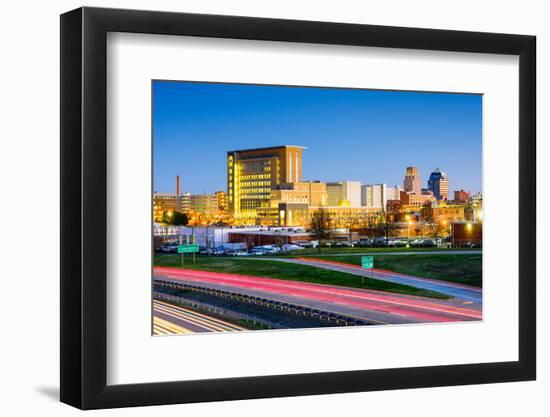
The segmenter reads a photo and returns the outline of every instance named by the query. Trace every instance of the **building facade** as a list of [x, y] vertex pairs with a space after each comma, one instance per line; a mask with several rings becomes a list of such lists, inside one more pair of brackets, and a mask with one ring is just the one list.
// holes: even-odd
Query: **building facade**
[[427, 205], [422, 209], [422, 213], [425, 220], [437, 223], [442, 223], [449, 224], [453, 222], [461, 221], [465, 220], [465, 206], [458, 204], [430, 204], [432, 205]]
[[205, 216], [215, 216], [219, 214], [218, 205], [218, 196], [215, 194], [194, 194], [190, 196], [190, 212], [193, 214]]
[[191, 203], [190, 199], [191, 195], [189, 192], [185, 192], [178, 195], [177, 202], [178, 211], [188, 214], [191, 210]]
[[228, 210], [228, 197], [226, 192], [222, 191], [217, 191], [215, 194], [217, 198], [218, 210], [221, 213], [226, 213]]
[[403, 188], [405, 192], [418, 194], [419, 196], [421, 193], [421, 180], [419, 170], [417, 167], [407, 167], [403, 183]]
[[400, 202], [402, 206], [422, 206], [427, 203], [430, 203], [436, 201], [434, 196], [431, 194], [418, 194], [410, 192], [402, 191], [400, 194]]
[[430, 190], [438, 201], [443, 200], [447, 200], [448, 198], [449, 187], [448, 182], [448, 177], [446, 173], [437, 168], [430, 175], [428, 182], [428, 190]]
[[361, 207], [361, 183], [358, 181], [345, 181], [341, 182], [331, 182], [326, 184], [327, 194], [327, 206], [338, 206]]
[[454, 191], [454, 201], [457, 203], [465, 203], [469, 201], [471, 197], [471, 196], [470, 192], [465, 191], [462, 189], [460, 190]]
[[285, 145], [283, 146], [233, 151], [227, 152], [227, 162], [228, 204], [229, 210], [236, 223], [249, 224], [255, 223], [258, 208], [270, 206], [271, 191], [282, 183], [302, 182], [302, 152], [304, 147]]
[[164, 212], [170, 213], [177, 210], [178, 206], [178, 198], [177, 194], [173, 193], [161, 193], [153, 192], [153, 213], [154, 221], [160, 221]]
[[399, 200], [402, 188], [398, 186], [389, 187], [385, 184], [374, 184], [370, 185], [365, 185], [361, 186], [361, 206], [376, 208], [386, 210], [388, 200]]

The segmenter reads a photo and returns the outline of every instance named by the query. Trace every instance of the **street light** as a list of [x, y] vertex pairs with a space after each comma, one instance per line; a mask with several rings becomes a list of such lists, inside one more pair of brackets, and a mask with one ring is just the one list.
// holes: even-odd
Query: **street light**
[[410, 244], [410, 227], [412, 223], [410, 215], [407, 214], [405, 217], [405, 218], [407, 222], [407, 242], [408, 240], [407, 246], [411, 245]]

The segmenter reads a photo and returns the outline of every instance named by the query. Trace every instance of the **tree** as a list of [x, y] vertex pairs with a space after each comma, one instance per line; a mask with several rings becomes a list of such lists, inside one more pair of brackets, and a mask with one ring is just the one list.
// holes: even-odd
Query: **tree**
[[321, 241], [327, 240], [331, 238], [332, 220], [330, 212], [322, 208], [313, 213], [311, 217], [311, 227], [314, 238], [320, 242], [318, 246], [320, 252], [321, 250]]
[[184, 226], [188, 224], [189, 220], [186, 214], [176, 211], [172, 211], [168, 212], [164, 211], [161, 218], [161, 222], [164, 224], [169, 225]]
[[360, 224], [360, 220], [355, 214], [353, 211], [349, 210], [349, 211], [343, 213], [343, 216], [342, 223], [344, 226], [348, 231], [348, 240], [351, 241], [353, 237], [353, 230], [358, 228]]
[[380, 225], [382, 229], [386, 244], [388, 242], [389, 234], [390, 234], [390, 230], [392, 227], [391, 218], [389, 212], [384, 210], [381, 214], [380, 219]]
[[361, 214], [360, 221], [360, 227], [365, 230], [365, 231], [370, 239], [374, 238], [373, 237], [374, 230], [380, 214], [378, 213], [365, 212]]
[[184, 226], [188, 224], [189, 220], [186, 214], [176, 211], [175, 210], [172, 216], [172, 222], [171, 224], [178, 226]]

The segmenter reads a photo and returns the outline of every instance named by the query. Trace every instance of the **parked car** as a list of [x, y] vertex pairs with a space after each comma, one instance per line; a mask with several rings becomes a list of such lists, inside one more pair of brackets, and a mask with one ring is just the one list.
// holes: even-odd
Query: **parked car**
[[168, 244], [163, 244], [158, 247], [158, 252], [165, 253], [177, 253], [177, 251], [178, 245], [173, 243], [166, 243]]
[[232, 250], [226, 252], [226, 255], [233, 256], [247, 256], [248, 254], [249, 253], [245, 251], [247, 250]]
[[371, 247], [373, 242], [372, 241], [371, 239], [367, 238], [360, 238], [357, 244], [357, 246], [362, 247]]
[[303, 248], [316, 248], [318, 245], [318, 241], [295, 241], [294, 244]]
[[304, 248], [304, 247], [294, 244], [285, 244], [283, 245], [282, 246], [282, 251], [288, 251], [299, 250], [303, 250]]
[[372, 246], [375, 247], [387, 247], [388, 245], [388, 243], [385, 238], [381, 237], [373, 239]]
[[422, 247], [435, 247], [436, 245], [436, 243], [431, 239], [425, 239], [417, 246]]

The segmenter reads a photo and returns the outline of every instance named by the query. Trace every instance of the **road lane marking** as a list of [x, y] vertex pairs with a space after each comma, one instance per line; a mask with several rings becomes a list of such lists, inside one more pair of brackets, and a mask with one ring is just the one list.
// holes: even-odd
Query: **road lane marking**
[[202, 319], [194, 316], [185, 312], [179, 311], [175, 309], [171, 308], [167, 308], [162, 306], [155, 306], [155, 310], [171, 316], [172, 317], [177, 318], [181, 320], [186, 321], [208, 330], [221, 331], [232, 331], [236, 330], [225, 325], [221, 325], [210, 321], [206, 319]]
[[182, 310], [189, 314], [195, 316], [199, 316], [205, 319], [231, 328], [235, 330], [247, 330], [242, 327], [207, 315], [182, 307], [178, 305], [173, 305], [156, 299], [154, 303], [162, 305], [166, 307], [178, 310]]
[[158, 332], [157, 334], [180, 334], [193, 333], [190, 330], [166, 320], [159, 317], [153, 316], [154, 331]]

